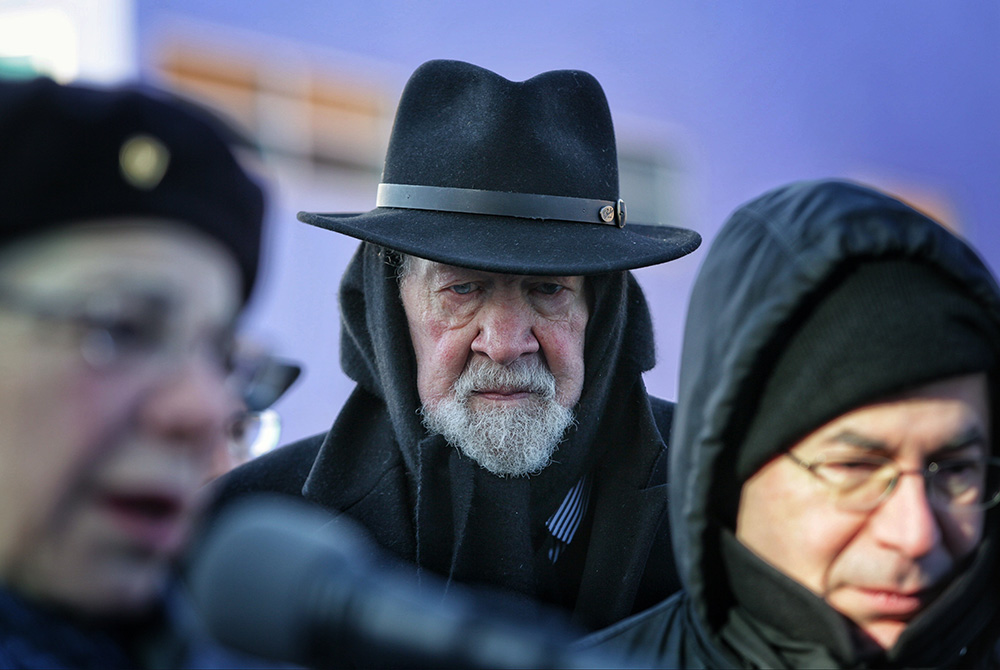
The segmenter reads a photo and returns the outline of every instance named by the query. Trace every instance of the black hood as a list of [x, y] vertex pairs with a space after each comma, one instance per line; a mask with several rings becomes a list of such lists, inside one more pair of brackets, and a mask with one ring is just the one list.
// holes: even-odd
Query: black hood
[[[692, 293], [684, 338], [678, 400], [670, 454], [671, 488], [670, 519], [678, 568], [704, 635], [719, 642], [722, 628], [732, 618], [734, 597], [726, 572], [726, 557], [739, 552], [730, 530], [742, 483], [733, 470], [764, 378], [761, 361], [803, 304], [839, 271], [866, 259], [910, 259], [935, 267], [960, 284], [1000, 325], [1000, 291], [989, 270], [975, 252], [932, 220], [882, 193], [847, 182], [820, 181], [797, 183], [771, 191], [738, 209], [718, 234], [705, 259]], [[891, 665], [944, 665], [956, 663], [963, 649], [982, 637], [984, 628], [997, 612], [993, 572], [997, 572], [997, 513], [988, 515], [986, 537], [971, 566], [934, 604], [913, 621], [882, 662]], [[854, 666], [847, 621], [821, 600], [751, 555], [746, 568], [782, 592], [782, 612], [770, 620], [793, 638], [816, 644], [833, 663]]]
[[546, 521], [575, 483], [609, 454], [608, 446], [622, 435], [623, 412], [632, 393], [643, 393], [641, 373], [651, 368], [655, 359], [651, 320], [642, 291], [629, 271], [588, 276], [591, 309], [585, 338], [585, 378], [583, 394], [575, 409], [577, 420], [554, 456], [555, 461], [539, 474], [526, 478], [504, 478], [492, 475], [435, 435], [428, 435], [418, 415], [420, 404], [416, 386], [416, 362], [399, 293], [392, 251], [363, 242], [345, 273], [340, 292], [342, 326], [341, 355], [343, 370], [363, 388], [383, 401], [412, 487], [417, 563], [457, 579], [485, 580], [526, 593], [534, 591], [533, 546]]

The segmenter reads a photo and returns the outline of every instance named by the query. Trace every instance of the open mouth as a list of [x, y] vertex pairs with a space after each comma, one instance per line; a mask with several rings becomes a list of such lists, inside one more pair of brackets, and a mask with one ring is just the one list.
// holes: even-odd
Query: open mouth
[[187, 530], [185, 506], [181, 497], [175, 495], [156, 493], [132, 493], [114, 492], [101, 497], [101, 503], [114, 527], [132, 543], [149, 551], [171, 553], [178, 550], [182, 544]]
[[173, 496], [153, 494], [111, 494], [106, 497], [106, 504], [114, 511], [140, 517], [145, 517], [152, 521], [158, 521], [167, 520], [180, 514], [182, 507], [180, 500]]

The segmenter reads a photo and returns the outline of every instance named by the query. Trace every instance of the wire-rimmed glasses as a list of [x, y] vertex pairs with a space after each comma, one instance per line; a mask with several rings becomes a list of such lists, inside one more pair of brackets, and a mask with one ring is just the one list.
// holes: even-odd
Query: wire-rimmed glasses
[[1000, 458], [947, 457], [931, 462], [920, 470], [904, 470], [892, 459], [876, 455], [854, 456], [824, 456], [812, 461], [804, 461], [791, 452], [785, 452], [786, 456], [799, 466], [807, 470], [828, 486], [835, 504], [842, 509], [865, 511], [874, 509], [890, 496], [904, 474], [920, 474], [924, 479], [929, 502], [935, 508], [941, 510], [969, 509], [984, 510], [997, 505], [1000, 500]]
[[8, 285], [0, 285], [0, 307], [32, 318], [47, 329], [46, 334], [61, 333], [69, 335], [83, 362], [98, 373], [149, 381], [179, 368], [185, 356], [198, 353], [224, 375], [226, 387], [245, 406], [228, 424], [227, 434], [232, 449], [244, 459], [264, 452], [275, 446], [280, 436], [280, 417], [267, 407], [287, 389], [300, 373], [299, 365], [272, 357], [260, 348], [238, 340], [229, 324], [208, 332], [190, 332], [190, 326], [185, 326], [182, 300], [163, 286], [116, 286], [101, 290], [55, 295], [32, 292]]

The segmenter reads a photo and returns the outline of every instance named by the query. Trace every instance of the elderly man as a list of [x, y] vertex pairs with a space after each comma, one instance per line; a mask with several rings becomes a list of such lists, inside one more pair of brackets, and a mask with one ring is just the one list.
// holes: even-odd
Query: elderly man
[[248, 667], [254, 660], [226, 652], [201, 634], [172, 579], [172, 565], [183, 549], [204, 497], [202, 485], [218, 452], [227, 448], [227, 425], [242, 387], [230, 357], [234, 322], [253, 285], [257, 270], [263, 208], [262, 192], [235, 159], [220, 123], [201, 111], [147, 92], [63, 86], [42, 79], [0, 85], [0, 396], [0, 667], [36, 668]]
[[694, 231], [628, 222], [618, 191], [618, 166], [610, 114], [600, 85], [586, 72], [556, 70], [517, 84], [466, 62], [434, 61], [422, 65], [410, 79], [399, 105], [375, 209], [363, 214], [300, 214], [304, 221], [364, 240], [341, 282], [342, 363], [358, 385], [329, 432], [285, 448], [232, 473], [224, 496], [262, 490], [282, 491], [352, 515], [369, 529], [379, 543], [419, 566], [454, 580], [502, 587], [571, 610], [580, 625], [594, 627], [611, 623], [677, 589], [665, 524], [666, 441], [673, 405], [646, 395], [641, 376], [654, 362], [652, 330], [646, 302], [629, 269], [672, 260], [694, 250], [701, 241]]
[[797, 183], [771, 192], [739, 209], [717, 236], [696, 282], [687, 323], [671, 469], [686, 474], [671, 481], [672, 530], [684, 591], [651, 610], [591, 636], [583, 646], [629, 653], [664, 667], [992, 667], [997, 664], [998, 564], [1000, 469], [995, 439], [997, 366], [1000, 361], [1000, 292], [989, 270], [970, 248], [939, 224], [887, 195], [843, 181]]

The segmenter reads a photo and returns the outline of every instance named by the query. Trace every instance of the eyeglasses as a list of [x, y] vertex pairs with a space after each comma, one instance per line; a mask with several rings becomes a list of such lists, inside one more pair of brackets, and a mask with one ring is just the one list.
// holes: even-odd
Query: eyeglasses
[[889, 497], [903, 475], [918, 474], [924, 478], [928, 499], [932, 507], [939, 510], [971, 509], [984, 510], [997, 505], [1000, 500], [1000, 459], [949, 458], [929, 463], [925, 468], [918, 470], [902, 470], [893, 460], [878, 456], [823, 457], [811, 462], [805, 461], [786, 451], [786, 456], [799, 466], [807, 470], [829, 487], [834, 503], [841, 509], [864, 511], [873, 510]]
[[267, 409], [260, 411], [243, 411], [234, 416], [230, 424], [228, 432], [230, 453], [237, 462], [241, 463], [269, 452], [277, 446], [281, 432], [281, 423], [279, 414], [274, 409]]
[[279, 442], [281, 431], [280, 415], [269, 406], [279, 399], [298, 378], [302, 370], [301, 366], [293, 362], [268, 355], [258, 351], [256, 355], [240, 357], [242, 361], [248, 361], [250, 365], [236, 365], [236, 373], [241, 375], [242, 395], [245, 409], [234, 416], [229, 425], [230, 452], [236, 461], [241, 463], [271, 451]]

